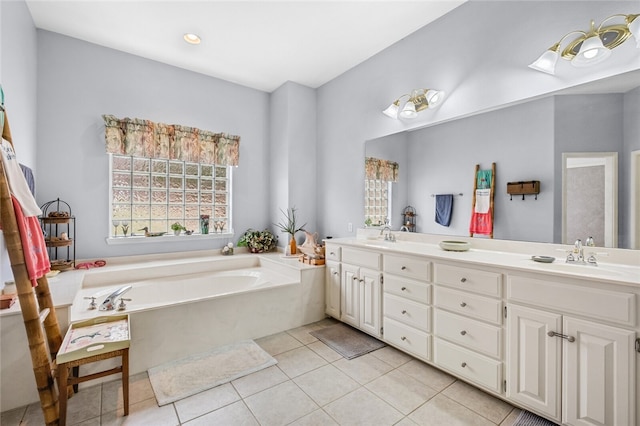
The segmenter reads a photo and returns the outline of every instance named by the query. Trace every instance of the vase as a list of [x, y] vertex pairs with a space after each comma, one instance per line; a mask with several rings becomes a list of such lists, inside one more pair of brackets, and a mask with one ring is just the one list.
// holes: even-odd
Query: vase
[[200, 218], [200, 226], [201, 234], [208, 234], [209, 232], [209, 215], [201, 215]]
[[297, 252], [297, 245], [294, 234], [293, 236], [292, 234], [289, 242], [290, 254], [291, 255], [295, 255]]

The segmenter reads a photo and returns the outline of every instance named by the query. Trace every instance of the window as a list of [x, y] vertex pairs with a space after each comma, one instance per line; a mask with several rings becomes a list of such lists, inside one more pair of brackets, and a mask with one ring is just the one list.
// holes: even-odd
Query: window
[[391, 202], [391, 183], [393, 182], [379, 179], [365, 179], [365, 223], [373, 226], [385, 224], [388, 219], [390, 222]]
[[110, 237], [121, 237], [125, 235], [142, 235], [141, 229], [148, 226], [149, 232], [164, 232], [171, 233], [170, 225], [177, 221], [188, 230], [200, 233], [200, 215], [209, 215], [209, 233], [232, 233], [231, 218], [231, 167], [187, 162], [176, 160], [154, 159], [110, 154], [110, 160], [111, 212], [112, 224]]

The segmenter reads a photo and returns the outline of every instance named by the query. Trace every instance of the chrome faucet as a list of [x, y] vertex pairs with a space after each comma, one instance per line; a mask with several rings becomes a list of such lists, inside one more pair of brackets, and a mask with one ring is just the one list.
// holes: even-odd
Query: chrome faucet
[[392, 234], [391, 229], [389, 225], [385, 225], [382, 229], [380, 233], [380, 235], [384, 236], [384, 240], [386, 241], [390, 241], [395, 242], [395, 236]]
[[116, 300], [127, 292], [132, 289], [132, 285], [128, 285], [119, 288], [107, 297], [102, 303], [99, 308], [99, 310], [104, 311], [110, 311], [116, 309]]
[[401, 232], [409, 232], [409, 228], [407, 226], [403, 225], [400, 229]]
[[589, 236], [586, 240], [584, 245], [582, 244], [582, 240], [578, 239], [575, 241], [573, 250], [569, 251], [567, 256], [566, 263], [588, 264], [592, 265], [597, 266], [597, 260], [595, 257], [595, 253], [590, 253], [588, 259], [585, 259], [584, 251], [584, 247], [595, 247], [595, 243], [593, 237]]

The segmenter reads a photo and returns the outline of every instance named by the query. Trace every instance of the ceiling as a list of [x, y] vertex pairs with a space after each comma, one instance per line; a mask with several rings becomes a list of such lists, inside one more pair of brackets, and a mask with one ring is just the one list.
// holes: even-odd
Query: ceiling
[[[383, 0], [374, 1], [302, 0], [280, 1], [263, 0], [253, 1], [105, 0], [26, 0], [36, 27], [232, 82], [270, 93], [288, 80], [313, 88], [317, 88], [460, 5], [467, 0], [421, 0], [405, 1]], [[199, 45], [189, 45], [183, 39], [184, 33], [196, 33], [203, 39]]]

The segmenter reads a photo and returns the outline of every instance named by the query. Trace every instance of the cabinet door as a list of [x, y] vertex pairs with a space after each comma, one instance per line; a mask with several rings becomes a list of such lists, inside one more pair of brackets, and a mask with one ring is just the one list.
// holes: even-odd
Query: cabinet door
[[572, 425], [628, 425], [635, 424], [635, 353], [633, 348], [636, 332], [594, 323], [565, 316], [563, 323], [563, 334], [576, 339], [572, 342], [563, 338], [563, 380], [564, 384], [563, 395], [563, 422]]
[[512, 400], [523, 404], [543, 413], [556, 420], [560, 421], [560, 393], [561, 339], [557, 337], [548, 337], [548, 331], [561, 333], [562, 322], [560, 315], [514, 305], [508, 305], [507, 324], [507, 397]]
[[341, 264], [341, 313], [340, 320], [359, 328], [359, 310], [360, 296], [359, 267], [347, 264]]
[[325, 273], [325, 313], [337, 319], [340, 319], [340, 301], [341, 283], [340, 264], [335, 262], [326, 262]]
[[360, 271], [359, 281], [360, 287], [360, 304], [359, 308], [360, 314], [360, 328], [368, 333], [378, 337], [380, 336], [381, 320], [381, 272], [370, 270], [363, 268]]

